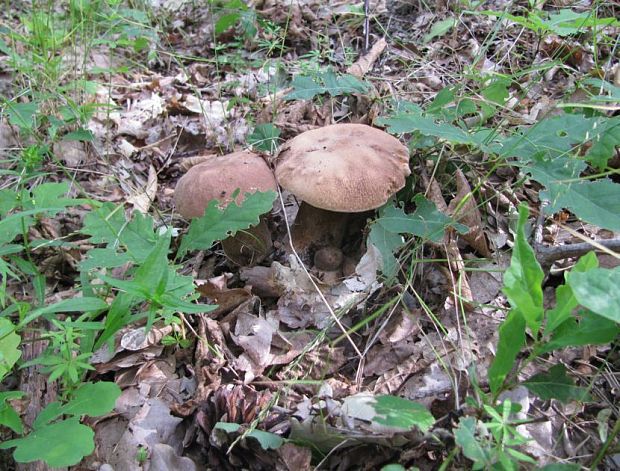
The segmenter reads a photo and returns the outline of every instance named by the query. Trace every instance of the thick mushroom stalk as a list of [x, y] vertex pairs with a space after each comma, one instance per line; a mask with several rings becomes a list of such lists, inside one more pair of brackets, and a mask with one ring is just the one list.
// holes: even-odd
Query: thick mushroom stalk
[[[239, 188], [240, 191], [235, 201], [241, 204], [245, 194], [260, 191], [275, 191], [277, 187], [273, 174], [263, 159], [257, 154], [247, 151], [242, 151], [209, 159], [205, 162], [190, 168], [177, 184], [174, 197], [177, 209], [182, 216], [189, 218], [202, 216], [209, 202], [216, 199], [221, 207], [227, 206], [232, 200], [233, 193]], [[261, 262], [272, 249], [272, 239], [264, 218], [261, 218], [259, 223], [222, 241], [222, 246], [227, 257], [235, 263], [247, 267]]]
[[361, 124], [337, 124], [302, 133], [284, 145], [278, 157], [275, 174], [279, 184], [303, 201], [293, 227], [293, 242], [296, 249], [305, 252], [312, 248], [319, 249], [328, 245], [340, 248], [350, 213], [360, 213], [380, 207], [405, 184], [406, 177], [410, 174], [408, 149], [394, 137], [380, 130]]

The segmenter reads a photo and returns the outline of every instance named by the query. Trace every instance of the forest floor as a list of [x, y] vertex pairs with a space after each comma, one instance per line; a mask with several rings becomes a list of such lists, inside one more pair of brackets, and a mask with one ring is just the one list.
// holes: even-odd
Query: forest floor
[[[620, 273], [620, 85], [618, 5], [604, 2], [447, 1], [425, 2], [372, 0], [367, 4], [343, 0], [151, 1], [80, 0], [67, 2], [13, 2], [2, 14], [5, 39], [0, 38], [0, 88], [2, 92], [0, 220], [0, 436], [0, 469], [148, 470], [243, 469], [311, 470], [498, 469], [619, 469]], [[304, 229], [304, 243], [290, 240], [300, 200], [284, 188], [251, 196], [224, 209], [211, 205], [203, 217], [188, 221], [174, 204], [175, 185], [190, 168], [238, 151], [253, 150], [274, 170], [284, 144], [299, 134], [337, 123], [360, 123], [387, 131], [408, 148], [410, 176], [383, 207], [356, 215], [343, 213]], [[257, 223], [260, 214], [271, 241], [258, 256], [235, 258], [218, 242]], [[328, 271], [316, 265], [326, 227], [347, 217], [348, 225], [331, 243], [338, 261]], [[371, 170], [363, 160], [351, 172]]]

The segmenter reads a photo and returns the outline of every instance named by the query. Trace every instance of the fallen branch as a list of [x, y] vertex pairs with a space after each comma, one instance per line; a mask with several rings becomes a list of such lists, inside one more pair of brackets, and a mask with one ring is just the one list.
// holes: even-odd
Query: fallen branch
[[620, 238], [618, 239], [609, 239], [555, 246], [546, 246], [542, 244], [535, 244], [535, 250], [537, 259], [542, 267], [550, 267], [555, 261], [571, 257], [579, 257], [584, 255], [593, 250], [602, 251], [608, 253], [611, 251], [617, 251], [616, 256], [620, 257]]

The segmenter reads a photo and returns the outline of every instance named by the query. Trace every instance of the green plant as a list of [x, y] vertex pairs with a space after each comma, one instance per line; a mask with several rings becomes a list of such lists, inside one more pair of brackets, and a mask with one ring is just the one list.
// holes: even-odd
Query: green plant
[[527, 421], [516, 420], [511, 417], [521, 406], [513, 405], [508, 398], [496, 408], [486, 405], [482, 406], [488, 420], [480, 420], [470, 416], [461, 418], [458, 425], [454, 431], [455, 442], [462, 450], [464, 455], [473, 462], [472, 470], [485, 469], [492, 469], [515, 470], [521, 469], [522, 463], [536, 464], [536, 460], [516, 449], [520, 445], [527, 443], [528, 439], [521, 435], [517, 429], [518, 425]]
[[69, 400], [62, 402], [54, 402], [47, 405], [41, 412], [34, 423], [32, 432], [22, 437], [0, 443], [0, 449], [6, 449], [15, 447], [14, 457], [17, 462], [26, 463], [41, 460], [54, 467], [70, 466], [78, 463], [85, 456], [89, 455], [94, 449], [94, 433], [91, 428], [80, 423], [80, 416], [87, 415], [94, 417], [103, 415], [113, 410], [116, 399], [120, 396], [121, 390], [116, 384], [108, 382], [85, 383], [75, 390]]

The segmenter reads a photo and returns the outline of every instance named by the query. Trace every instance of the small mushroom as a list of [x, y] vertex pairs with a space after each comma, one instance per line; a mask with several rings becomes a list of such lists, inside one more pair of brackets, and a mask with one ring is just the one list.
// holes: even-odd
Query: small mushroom
[[[204, 162], [193, 167], [178, 181], [174, 195], [175, 205], [180, 214], [186, 218], [202, 217], [209, 201], [217, 199], [220, 207], [226, 207], [232, 200], [232, 196], [236, 189], [241, 189], [235, 200], [238, 204], [243, 201], [245, 193], [260, 191], [278, 190], [272, 173], [265, 161], [257, 154], [247, 151], [240, 151], [228, 155], [213, 157]], [[272, 248], [271, 234], [262, 216], [259, 223], [222, 241], [222, 246], [228, 258], [239, 265], [246, 266], [254, 265], [263, 260]]]
[[357, 213], [375, 209], [386, 203], [388, 199], [404, 186], [406, 177], [410, 174], [408, 149], [394, 137], [381, 130], [360, 124], [336, 124], [302, 133], [285, 144], [279, 154], [275, 171], [276, 178], [281, 186], [302, 200], [292, 231], [294, 246], [305, 253], [312, 247], [318, 249], [327, 246], [341, 248], [349, 213]]

